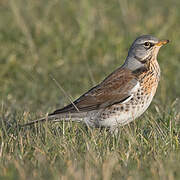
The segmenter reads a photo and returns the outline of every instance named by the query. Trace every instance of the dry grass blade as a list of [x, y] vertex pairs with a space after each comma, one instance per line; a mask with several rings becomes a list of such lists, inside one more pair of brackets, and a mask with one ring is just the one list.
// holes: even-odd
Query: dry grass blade
[[59, 83], [60, 82], [56, 82], [58, 81], [51, 75], [50, 76], [53, 81], [54, 81], [58, 88], [62, 91], [65, 96], [70, 102], [72, 105], [73, 103], [73, 105], [78, 112], [79, 110], [75, 104], [73, 102], [71, 98], [66, 92], [63, 88]]

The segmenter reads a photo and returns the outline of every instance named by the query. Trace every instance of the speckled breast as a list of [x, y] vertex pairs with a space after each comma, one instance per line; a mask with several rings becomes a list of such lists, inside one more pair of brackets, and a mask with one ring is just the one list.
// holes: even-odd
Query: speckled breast
[[149, 106], [155, 94], [158, 84], [160, 77], [160, 70], [157, 61], [153, 61], [151, 65], [150, 63], [149, 70], [141, 74], [138, 78], [138, 79], [140, 83], [140, 87], [134, 95], [128, 102], [120, 104], [116, 104], [108, 108], [102, 112], [101, 112], [98, 123], [100, 127], [101, 126], [109, 127], [113, 125], [115, 126], [119, 125], [121, 126], [126, 124], [132, 121], [143, 114]]

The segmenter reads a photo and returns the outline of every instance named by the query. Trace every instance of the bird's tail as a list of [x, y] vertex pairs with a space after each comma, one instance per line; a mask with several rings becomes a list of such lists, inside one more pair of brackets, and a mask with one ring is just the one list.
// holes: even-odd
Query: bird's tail
[[31, 121], [25, 124], [21, 125], [21, 127], [29, 126], [32, 125], [43, 122], [49, 121], [53, 122], [64, 121], [72, 121], [81, 122], [83, 119], [85, 114], [83, 113], [71, 113], [67, 114], [54, 114], [56, 115], [51, 114], [46, 117], [41, 118], [33, 121]]

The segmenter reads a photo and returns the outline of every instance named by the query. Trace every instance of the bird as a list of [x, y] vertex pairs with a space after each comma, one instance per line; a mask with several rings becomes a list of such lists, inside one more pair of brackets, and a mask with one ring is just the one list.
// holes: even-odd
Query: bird
[[92, 88], [77, 99], [73, 102], [68, 105], [49, 114], [45, 117], [23, 124], [26, 126], [34, 124], [45, 121], [50, 121], [54, 122], [61, 121], [70, 121], [81, 122], [89, 127], [102, 128], [106, 128], [113, 132], [121, 126], [123, 126], [131, 122], [143, 114], [147, 109], [152, 101], [157, 89], [160, 78], [160, 67], [157, 60], [157, 56], [160, 48], [169, 42], [169, 40], [161, 40], [151, 35], [143, 35], [135, 39], [130, 48], [128, 52], [127, 58], [125, 60], [124, 64], [115, 70], [100, 83]]

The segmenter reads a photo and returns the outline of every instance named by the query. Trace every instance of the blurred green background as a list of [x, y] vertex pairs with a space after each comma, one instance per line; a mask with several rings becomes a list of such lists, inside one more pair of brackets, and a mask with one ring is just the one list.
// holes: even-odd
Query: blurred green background
[[150, 34], [162, 39], [169, 39], [171, 43], [167, 46], [162, 48], [158, 57], [162, 73], [161, 81], [156, 100], [163, 104], [174, 101], [180, 94], [180, 30], [180, 3], [178, 0], [161, 2], [157, 1], [146, 1], [138, 0], [134, 1], [116, 0], [103, 0], [99, 1], [77, 0], [72, 1], [62, 0], [53, 0], [49, 1], [45, 0], [18, 0], [14, 1], [0, 1], [0, 69], [0, 95], [4, 106], [10, 106], [14, 109], [49, 112], [49, 108], [60, 107], [69, 102], [55, 84], [50, 76], [52, 75], [73, 98], [76, 98], [91, 87], [101, 81], [107, 75], [123, 63], [127, 55], [128, 49], [136, 37], [145, 34]]
[[[179, 119], [179, 114], [180, 104], [178, 99], [180, 96], [180, 0], [166, 0], [162, 1], [152, 0], [99, 0], [101, 1], [93, 0], [0, 0], [0, 96], [1, 104], [0, 113], [1, 119], [10, 122], [24, 122], [42, 116], [58, 107], [62, 107], [69, 102], [63, 93], [52, 79], [53, 76], [64, 89], [74, 100], [87, 90], [101, 81], [106, 76], [123, 63], [127, 55], [131, 43], [139, 36], [145, 34], [149, 34], [157, 37], [160, 39], [169, 39], [170, 43], [161, 49], [158, 58], [161, 69], [161, 79], [157, 93], [149, 110], [152, 113], [170, 112], [172, 107], [175, 108], [176, 119]], [[159, 116], [154, 113], [154, 117]], [[179, 128], [175, 130], [179, 133]]]

